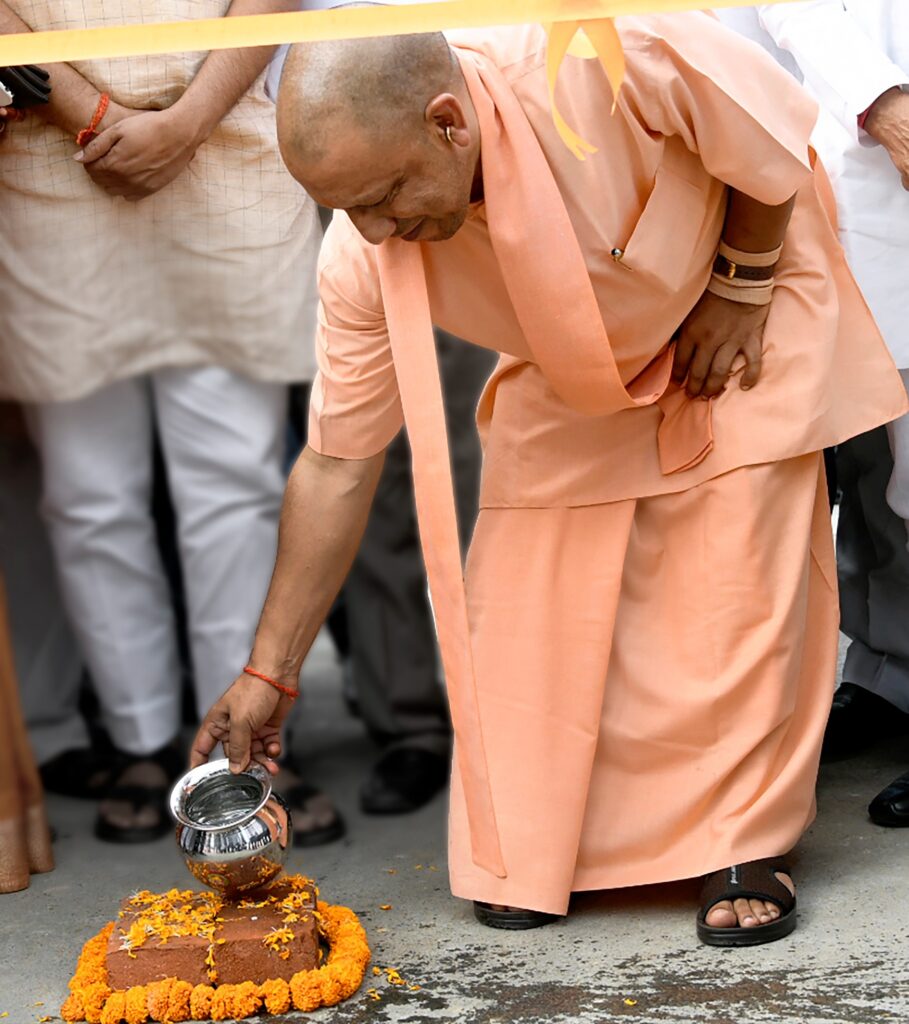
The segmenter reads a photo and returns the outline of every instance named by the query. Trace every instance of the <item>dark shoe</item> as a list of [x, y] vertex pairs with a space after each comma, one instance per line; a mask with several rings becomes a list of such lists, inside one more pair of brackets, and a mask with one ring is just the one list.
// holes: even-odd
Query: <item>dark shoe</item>
[[450, 769], [449, 758], [418, 748], [399, 747], [388, 752], [376, 763], [361, 789], [360, 800], [362, 812], [369, 814], [399, 814], [415, 811], [427, 803], [447, 785]]
[[[184, 770], [183, 759], [175, 745], [171, 744], [149, 755], [137, 756], [118, 753], [119, 764], [111, 785], [106, 792], [95, 823], [95, 836], [101, 840], [121, 844], [135, 844], [155, 841], [174, 828], [166, 803], [172, 784]], [[107, 816], [110, 812], [110, 804], [121, 803], [130, 805], [135, 813], [151, 810], [153, 821], [149, 824], [124, 826]], [[159, 784], [148, 784], [129, 780], [126, 776], [141, 773], [148, 766], [154, 766], [156, 775], [164, 780]]]
[[327, 795], [309, 784], [298, 783], [282, 794], [284, 798], [290, 806], [293, 817], [293, 846], [302, 848], [313, 847], [327, 844], [342, 838], [346, 832], [345, 822]]
[[877, 824], [888, 827], [909, 827], [909, 771], [896, 779], [876, 796], [869, 806], [868, 811], [871, 820]]
[[823, 741], [822, 760], [831, 761], [843, 759], [857, 755], [881, 738], [897, 735], [909, 729], [909, 716], [901, 712], [888, 701], [866, 689], [853, 683], [843, 682], [835, 693]]
[[[792, 876], [783, 858], [765, 858], [716, 871], [706, 877], [701, 896], [702, 905], [697, 917], [697, 932], [699, 939], [707, 945], [723, 947], [756, 945], [780, 939], [792, 933], [796, 926], [796, 898], [776, 876], [777, 872]], [[752, 927], [723, 927], [708, 925], [705, 918], [715, 905], [724, 901], [733, 901], [741, 898], [775, 903], [780, 909], [782, 915], [774, 921]]]
[[527, 930], [550, 924], [560, 918], [556, 915], [536, 911], [515, 908], [499, 909], [494, 909], [492, 905], [478, 901], [474, 901], [473, 905], [475, 918], [484, 926], [505, 930]]
[[45, 791], [76, 798], [99, 800], [110, 787], [117, 764], [116, 755], [109, 750], [93, 748], [67, 750], [39, 767], [40, 774]]

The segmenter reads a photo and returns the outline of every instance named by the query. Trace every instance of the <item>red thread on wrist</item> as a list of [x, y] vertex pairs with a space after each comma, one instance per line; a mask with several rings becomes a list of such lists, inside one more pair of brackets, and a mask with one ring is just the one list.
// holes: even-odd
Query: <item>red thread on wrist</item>
[[88, 126], [80, 131], [77, 135], [75, 141], [78, 146], [83, 147], [87, 145], [95, 136], [99, 125], [108, 110], [110, 100], [110, 96], [106, 93], [101, 93], [97, 106]]
[[298, 690], [285, 686], [274, 679], [258, 671], [248, 665], [243, 668], [244, 673], [257, 678], [267, 683], [294, 701], [298, 695]]

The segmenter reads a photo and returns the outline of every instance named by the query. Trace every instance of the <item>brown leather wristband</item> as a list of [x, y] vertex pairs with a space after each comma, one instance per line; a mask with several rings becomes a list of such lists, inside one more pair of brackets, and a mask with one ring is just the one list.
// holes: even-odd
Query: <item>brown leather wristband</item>
[[718, 254], [713, 265], [713, 273], [722, 278], [730, 280], [737, 279], [758, 282], [765, 282], [770, 280], [774, 277], [775, 264], [768, 266], [748, 266], [732, 261], [725, 256]]

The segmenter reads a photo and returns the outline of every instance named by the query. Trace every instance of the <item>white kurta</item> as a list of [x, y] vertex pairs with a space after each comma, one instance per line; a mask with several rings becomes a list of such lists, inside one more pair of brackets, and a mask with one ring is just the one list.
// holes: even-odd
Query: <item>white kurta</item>
[[[165, 369], [218, 365], [260, 381], [283, 383], [312, 377], [316, 303], [315, 265], [322, 235], [315, 205], [284, 167], [277, 148], [274, 108], [265, 96], [263, 74], [213, 131], [178, 177], [154, 195], [135, 203], [107, 195], [73, 159], [78, 147], [67, 133], [33, 115], [7, 127], [0, 156], [0, 396], [40, 403], [80, 399], [116, 382]], [[35, 30], [91, 27], [224, 16], [230, 0], [157, 0], [146, 5], [114, 0], [8, 0], [11, 7]], [[179, 99], [205, 58], [203, 52], [78, 62], [74, 65], [94, 86], [118, 102], [136, 109], [164, 109]]]
[[909, 334], [906, 271], [909, 259], [909, 193], [901, 187], [900, 177], [883, 146], [858, 127], [858, 117], [880, 94], [897, 85], [906, 88], [909, 81], [909, 0], [805, 0], [799, 3], [758, 6], [759, 18], [778, 46], [794, 55], [807, 87], [819, 100], [823, 113], [812, 139], [832, 179], [837, 198], [841, 238], [854, 272], [899, 368], [909, 368]]

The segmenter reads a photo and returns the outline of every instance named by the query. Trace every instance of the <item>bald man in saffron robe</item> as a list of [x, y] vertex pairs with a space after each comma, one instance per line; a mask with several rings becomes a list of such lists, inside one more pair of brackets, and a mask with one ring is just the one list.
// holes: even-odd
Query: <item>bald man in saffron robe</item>
[[[783, 937], [795, 927], [794, 887], [785, 857], [813, 818], [817, 762], [835, 676], [838, 603], [821, 449], [903, 413], [906, 394], [843, 258], [825, 207], [825, 179], [808, 146], [815, 105], [767, 56], [702, 13], [616, 19], [627, 71], [616, 96], [599, 61], [569, 54], [559, 70], [554, 99], [564, 121], [586, 143], [583, 161], [566, 147], [549, 103], [546, 34], [539, 25], [447, 38], [435, 35], [298, 46], [286, 65], [278, 105], [279, 136], [286, 165], [317, 201], [338, 210], [320, 257], [321, 320], [309, 442], [288, 483], [277, 565], [249, 664], [266, 679], [242, 673], [211, 711], [195, 741], [196, 764], [223, 742], [235, 770], [280, 754], [279, 732], [306, 652], [356, 550], [386, 447], [404, 422], [410, 435], [418, 512], [456, 739], [450, 810], [450, 884], [486, 925], [531, 928], [566, 913], [572, 892], [707, 876], [696, 926], [701, 940], [714, 945], [754, 944]], [[480, 515], [463, 580], [461, 575], [431, 324], [502, 354], [477, 411], [485, 458]]]

